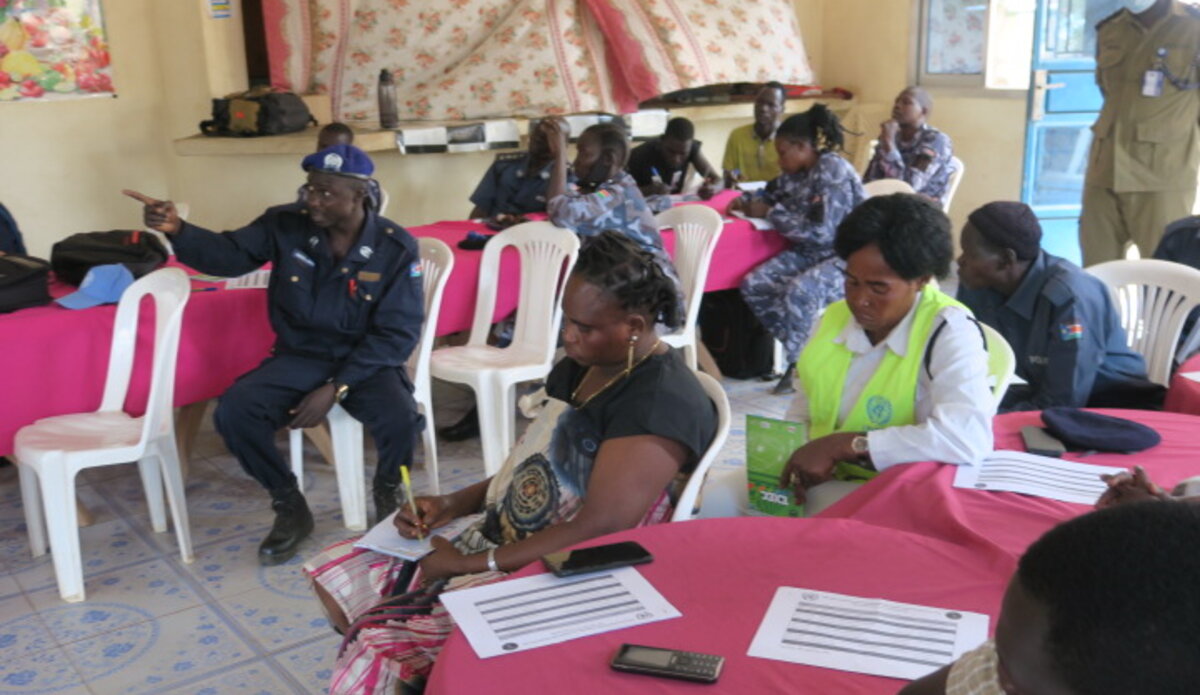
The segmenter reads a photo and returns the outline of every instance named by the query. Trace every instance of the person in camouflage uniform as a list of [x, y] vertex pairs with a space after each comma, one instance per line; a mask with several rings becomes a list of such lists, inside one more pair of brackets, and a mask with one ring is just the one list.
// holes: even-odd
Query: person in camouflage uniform
[[863, 178], [864, 183], [881, 179], [898, 179], [909, 183], [915, 192], [945, 207], [950, 178], [954, 171], [952, 145], [949, 136], [927, 124], [926, 120], [932, 108], [932, 99], [925, 89], [913, 85], [907, 88], [896, 97], [890, 119], [881, 124], [877, 146]]
[[680, 284], [673, 262], [665, 251], [655, 218], [633, 177], [623, 170], [628, 152], [628, 142], [624, 132], [618, 124], [609, 122], [594, 125], [584, 130], [577, 142], [577, 155], [572, 167], [578, 183], [567, 185], [566, 138], [565, 132], [552, 139], [556, 157], [547, 191], [549, 220], [554, 224], [574, 231], [583, 241], [609, 230], [620, 232], [654, 255], [667, 275]]
[[844, 296], [842, 269], [832, 247], [838, 223], [865, 197], [859, 176], [850, 163], [835, 152], [843, 145], [842, 129], [836, 117], [820, 103], [807, 112], [787, 118], [777, 132], [775, 141], [783, 174], [769, 185], [761, 197], [735, 200], [733, 206], [752, 217], [766, 218], [792, 245], [745, 275], [740, 291], [748, 306], [770, 333], [783, 343], [788, 365], [774, 392], [791, 393], [793, 365], [816, 325], [821, 309]]

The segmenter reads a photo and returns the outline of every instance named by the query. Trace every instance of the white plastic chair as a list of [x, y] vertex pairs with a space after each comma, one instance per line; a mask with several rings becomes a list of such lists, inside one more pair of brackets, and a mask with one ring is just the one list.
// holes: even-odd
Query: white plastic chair
[[[473, 323], [467, 345], [440, 349], [432, 352], [430, 364], [432, 377], [470, 386], [475, 392], [481, 435], [485, 471], [490, 476], [499, 469], [515, 439], [513, 387], [519, 382], [543, 378], [551, 368], [562, 314], [561, 299], [566, 280], [576, 261], [580, 244], [576, 234], [547, 222], [529, 222], [510, 227], [491, 238], [483, 252]], [[511, 344], [502, 348], [487, 345], [487, 340], [495, 309], [502, 251], [511, 247], [519, 251], [521, 268], [516, 323]]]
[[386, 190], [381, 186], [379, 191], [380, 193], [380, 202], [377, 214], [381, 216], [385, 215], [387, 209], [390, 201], [390, 197]]
[[674, 259], [684, 295], [686, 315], [681, 326], [671, 333], [661, 336], [661, 341], [684, 351], [685, 360], [692, 370], [697, 370], [697, 326], [698, 314], [712, 256], [724, 226], [721, 216], [714, 209], [701, 205], [686, 205], [668, 209], [655, 217], [659, 228], [673, 228], [676, 241]]
[[[408, 367], [414, 386], [414, 398], [426, 419], [423, 437], [426, 470], [434, 494], [440, 494], [440, 485], [433, 417], [429, 363], [444, 289], [454, 265], [454, 256], [449, 246], [435, 238], [420, 237], [418, 241], [423, 284], [425, 315], [421, 337], [408, 362]], [[363, 446], [364, 438], [363, 425], [335, 403], [327, 417], [335, 467], [345, 526], [352, 530], [365, 530], [367, 520]], [[303, 490], [303, 429], [289, 430], [289, 442], [291, 467], [299, 485]]]
[[864, 191], [866, 198], [897, 193], [906, 193], [911, 194], [915, 192], [911, 185], [904, 181], [899, 179], [878, 179], [863, 184]]
[[965, 170], [965, 164], [956, 156], [952, 156], [951, 161], [951, 165], [953, 169], [948, 180], [943, 202], [943, 210], [947, 215], [949, 213], [953, 199], [961, 183]]
[[731, 424], [731, 409], [726, 392], [718, 380], [707, 374], [697, 372], [696, 375], [705, 391], [716, 407], [718, 419], [716, 432], [706, 451], [698, 463], [678, 499], [671, 520], [676, 521], [684, 521], [696, 518], [700, 511], [697, 504], [697, 500], [707, 478], [708, 471], [716, 460], [728, 436]]
[[1200, 301], [1200, 270], [1175, 262], [1149, 259], [1111, 261], [1088, 267], [1087, 271], [1102, 280], [1113, 293], [1127, 337], [1127, 344], [1145, 357], [1149, 380], [1166, 386], [1169, 381], [1176, 347], [1187, 315]]
[[[166, 532], [167, 524], [163, 500], [164, 481], [183, 562], [194, 561], [181, 468], [175, 441], [172, 408], [177, 357], [184, 308], [190, 297], [190, 283], [185, 272], [177, 268], [160, 269], [138, 280], [125, 291], [118, 305], [102, 402], [97, 411], [44, 418], [17, 431], [14, 446], [32, 555], [39, 556], [47, 551], [47, 528], [60, 595], [68, 603], [85, 600], [76, 504], [75, 477], [81, 469], [137, 461], [146, 496], [154, 531]], [[148, 295], [153, 299], [155, 320], [151, 384], [145, 415], [134, 418], [123, 411], [134, 362], [141, 300]]]
[[997, 408], [998, 408], [1013, 378], [1015, 371], [1015, 353], [1002, 335], [994, 328], [980, 321], [980, 326], [986, 339], [986, 346], [988, 357], [988, 372], [991, 379], [991, 387]]

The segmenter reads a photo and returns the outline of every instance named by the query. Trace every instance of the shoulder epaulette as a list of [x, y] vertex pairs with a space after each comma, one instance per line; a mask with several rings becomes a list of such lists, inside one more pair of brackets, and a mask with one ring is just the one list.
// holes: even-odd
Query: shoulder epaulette
[[524, 159], [528, 155], [528, 151], [519, 151], [515, 152], [510, 152], [497, 154], [495, 158], [495, 162], [501, 162], [516, 161]]
[[1116, 18], [1123, 13], [1127, 11], [1125, 8], [1122, 8], [1113, 13], [1097, 22], [1095, 27], [1097, 30], [1104, 25], [1112, 20]]

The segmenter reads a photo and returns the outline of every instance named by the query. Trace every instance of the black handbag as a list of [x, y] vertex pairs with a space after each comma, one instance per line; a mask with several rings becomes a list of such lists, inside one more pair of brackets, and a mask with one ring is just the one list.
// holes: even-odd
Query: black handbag
[[89, 232], [76, 234], [54, 244], [51, 253], [51, 266], [58, 280], [78, 286], [91, 268], [98, 265], [121, 264], [127, 267], [135, 278], [143, 277], [167, 262], [168, 254], [165, 247], [155, 235], [139, 230], [114, 230], [101, 232]]
[[219, 99], [212, 99], [212, 119], [201, 122], [199, 127], [203, 134], [211, 136], [226, 136], [247, 137], [275, 135], [302, 131], [310, 125], [317, 123], [303, 100], [295, 93], [271, 91], [261, 88]]
[[21, 254], [0, 254], [0, 313], [6, 313], [25, 308], [47, 304], [51, 301], [49, 290], [49, 278], [50, 264], [46, 260]]

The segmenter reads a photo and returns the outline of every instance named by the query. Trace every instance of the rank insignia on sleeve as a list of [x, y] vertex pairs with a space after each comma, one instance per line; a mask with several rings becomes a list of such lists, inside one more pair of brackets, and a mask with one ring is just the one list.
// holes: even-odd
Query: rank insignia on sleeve
[[1083, 337], [1084, 329], [1083, 325], [1078, 323], [1073, 324], [1060, 324], [1060, 336], [1063, 341], [1078, 340]]

